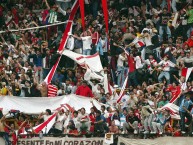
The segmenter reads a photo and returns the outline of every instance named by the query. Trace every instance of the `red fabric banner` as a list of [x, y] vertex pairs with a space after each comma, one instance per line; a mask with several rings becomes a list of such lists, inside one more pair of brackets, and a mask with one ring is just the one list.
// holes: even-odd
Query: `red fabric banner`
[[83, 31], [85, 30], [85, 21], [84, 10], [85, 12], [84, 7], [84, 0], [79, 0], [80, 10], [82, 23]]
[[[58, 49], [58, 50], [61, 54], [67, 42], [68, 36], [68, 32], [70, 32], [73, 22], [71, 22], [75, 19], [74, 18], [79, 6], [78, 0], [76, 0], [73, 6], [69, 17], [68, 22], [67, 24], [64, 32], [63, 35], [60, 45]], [[57, 61], [50, 71], [46, 78], [45, 77], [44, 83], [45, 81], [48, 85], [50, 83], [56, 70], [58, 65], [61, 58], [60, 56]]]
[[107, 0], [100, 0], [102, 1], [102, 5], [103, 9], [104, 17], [106, 28], [106, 32], [108, 35], [108, 11], [107, 4]]

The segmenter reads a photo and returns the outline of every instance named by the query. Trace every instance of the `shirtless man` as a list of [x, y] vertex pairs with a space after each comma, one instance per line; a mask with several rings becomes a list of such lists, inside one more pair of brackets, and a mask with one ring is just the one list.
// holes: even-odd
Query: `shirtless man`
[[4, 137], [3, 138], [5, 141], [5, 145], [9, 145], [12, 143], [9, 141], [9, 137], [7, 132], [5, 132], [5, 124], [4, 126], [5, 120], [5, 116], [8, 114], [4, 115], [3, 114], [1, 109], [0, 111], [0, 137]]
[[48, 91], [46, 82], [43, 82], [42, 85], [40, 85], [39, 89], [41, 93], [42, 98], [43, 97], [47, 97], [48, 95]]

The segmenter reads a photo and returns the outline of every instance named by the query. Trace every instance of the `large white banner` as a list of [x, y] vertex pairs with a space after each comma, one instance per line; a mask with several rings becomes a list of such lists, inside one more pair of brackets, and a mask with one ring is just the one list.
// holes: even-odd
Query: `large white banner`
[[49, 109], [53, 111], [59, 107], [63, 104], [68, 104], [76, 110], [80, 109], [80, 108], [84, 107], [89, 114], [90, 110], [91, 106], [92, 108], [92, 104], [89, 102], [92, 100], [97, 109], [100, 109], [100, 105], [101, 106], [99, 102], [91, 98], [86, 97], [78, 96], [74, 94], [70, 94], [72, 95], [59, 96], [51, 98], [52, 97], [24, 97], [6, 96], [0, 96], [0, 108], [3, 108], [3, 112], [4, 114], [13, 109], [15, 110], [19, 110], [21, 112], [28, 114], [38, 114], [42, 112], [45, 112], [46, 109]]

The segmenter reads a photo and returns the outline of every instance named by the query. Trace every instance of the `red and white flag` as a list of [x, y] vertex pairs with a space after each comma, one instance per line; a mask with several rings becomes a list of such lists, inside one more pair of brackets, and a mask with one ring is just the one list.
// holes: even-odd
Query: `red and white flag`
[[121, 89], [121, 91], [119, 95], [119, 98], [117, 99], [117, 103], [119, 103], [124, 95], [124, 92], [127, 84], [128, 78], [128, 74]]
[[64, 50], [62, 54], [70, 58], [83, 67], [85, 67], [86, 64], [89, 68], [90, 69], [93, 71], [98, 72], [102, 71], [103, 69], [100, 58], [99, 54], [97, 53], [93, 55], [84, 55], [73, 52], [69, 50]]
[[182, 67], [181, 76], [182, 76], [186, 78], [185, 81], [186, 82], [187, 82], [189, 77], [193, 70], [193, 67], [189, 68], [185, 68], [187, 67], [183, 68]]
[[[71, 12], [69, 17], [68, 22], [67, 24], [64, 32], [63, 35], [60, 45], [58, 49], [59, 53], [60, 52], [61, 54], [64, 49], [67, 42], [69, 36], [68, 34], [71, 30], [73, 23], [74, 18], [79, 6], [78, 0], [77, 0], [73, 3], [75, 4], [72, 6]], [[50, 83], [53, 77], [58, 65], [61, 58], [61, 56], [60, 56], [55, 64], [52, 68], [47, 76], [44, 81], [45, 82], [48, 84]]]
[[58, 89], [55, 85], [49, 84], [48, 85], [48, 97], [53, 97], [57, 96], [57, 93]]
[[112, 91], [113, 93], [113, 88], [110, 84], [108, 80], [108, 78], [107, 74], [104, 74], [104, 80], [103, 84], [104, 86], [105, 94], [108, 93], [111, 95], [113, 94]]
[[170, 112], [171, 118], [179, 120], [180, 119], [179, 112], [179, 106], [176, 105], [172, 103], [169, 103], [165, 105], [160, 109], [163, 110], [169, 110]]
[[[43, 134], [47, 134], [54, 124], [55, 122], [57, 113], [55, 113], [51, 115], [47, 120], [40, 124], [34, 127], [33, 126], [33, 131], [38, 134], [40, 131], [43, 131]], [[25, 131], [24, 131], [20, 134], [24, 134], [24, 135], [28, 133]]]

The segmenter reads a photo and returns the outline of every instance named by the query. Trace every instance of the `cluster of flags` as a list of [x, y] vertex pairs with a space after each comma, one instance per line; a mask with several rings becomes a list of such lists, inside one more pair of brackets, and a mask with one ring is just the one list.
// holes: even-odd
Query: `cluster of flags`
[[[90, 71], [87, 72], [87, 76], [84, 77], [92, 76], [91, 75], [97, 78], [104, 78], [104, 86], [106, 94], [108, 91], [112, 96], [113, 89], [111, 85], [110, 85], [106, 76], [104, 75], [106, 74], [96, 74], [98, 73], [103, 69], [101, 63], [94, 63], [96, 62], [100, 62], [100, 58], [98, 54], [93, 55], [89, 56], [86, 56], [79, 54], [73, 52], [68, 50], [64, 50], [68, 37], [68, 32], [70, 32], [72, 27], [73, 22], [72, 22], [74, 18], [78, 8], [80, 5], [80, 11], [82, 20], [82, 24], [83, 30], [85, 30], [84, 7], [84, 0], [76, 0], [72, 8], [72, 9], [65, 31], [63, 35], [62, 40], [58, 49], [58, 50], [60, 53], [69, 57], [75, 61], [81, 66], [85, 68], [86, 65]], [[61, 57], [59, 57], [56, 63], [51, 70], [45, 80], [45, 81], [48, 85], [48, 95], [49, 97], [56, 96], [57, 92], [57, 87], [50, 84], [51, 81], [58, 65]], [[108, 35], [108, 15], [107, 0], [101, 0], [103, 8], [104, 18], [106, 28], [106, 32]], [[128, 76], [127, 76], [121, 89], [121, 91], [118, 97], [116, 102], [119, 103], [121, 100], [124, 94], [124, 91], [127, 85], [128, 80]], [[182, 71], [182, 77], [183, 75], [186, 79], [186, 83], [188, 79], [193, 69], [193, 68], [184, 68]], [[170, 103], [174, 103], [174, 101], [178, 98], [181, 93], [181, 91], [179, 91], [178, 94], [174, 95], [170, 101]], [[130, 54], [126, 51], [125, 51], [128, 56]], [[170, 0], [168, 0], [168, 3], [170, 3]], [[92, 65], [95, 64], [94, 66]]]

